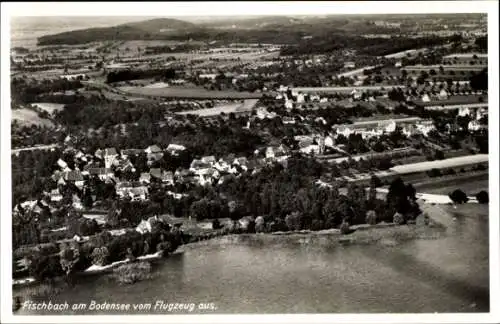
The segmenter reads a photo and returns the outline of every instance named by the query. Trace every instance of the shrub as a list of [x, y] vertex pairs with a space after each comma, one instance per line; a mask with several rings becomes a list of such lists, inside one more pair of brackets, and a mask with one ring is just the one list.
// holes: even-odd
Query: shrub
[[485, 204], [489, 203], [489, 197], [488, 192], [484, 191], [480, 191], [476, 196], [477, 201], [481, 204]]
[[404, 224], [405, 220], [403, 215], [400, 213], [396, 212], [393, 217], [393, 222], [398, 225], [400, 225]]
[[126, 264], [121, 266], [113, 270], [113, 278], [122, 284], [132, 284], [139, 281], [147, 279], [151, 277], [151, 264], [148, 262], [141, 262], [137, 263]]
[[318, 231], [324, 229], [324, 221], [323, 221], [320, 219], [314, 219], [311, 224], [311, 230], [316, 231]]
[[455, 203], [458, 204], [466, 203], [468, 200], [466, 193], [459, 189], [456, 190], [449, 194], [450, 199]]
[[370, 225], [375, 225], [377, 222], [377, 216], [375, 211], [373, 210], [369, 210], [366, 214], [366, 223]]
[[221, 225], [219, 220], [217, 218], [213, 220], [212, 223], [212, 229], [216, 230], [222, 228], [222, 225]]
[[299, 212], [294, 212], [286, 216], [285, 221], [286, 224], [290, 231], [299, 230], [301, 229], [301, 216]]
[[344, 221], [340, 226], [340, 230], [341, 234], [346, 235], [344, 234], [349, 234], [350, 232], [350, 228], [349, 223]]
[[109, 255], [108, 249], [106, 247], [102, 247], [100, 248], [95, 248], [91, 254], [92, 262], [94, 265], [98, 265], [102, 266], [107, 264]]
[[255, 228], [256, 232], [264, 232], [265, 230], [265, 221], [263, 217], [262, 216], [258, 216], [255, 221]]

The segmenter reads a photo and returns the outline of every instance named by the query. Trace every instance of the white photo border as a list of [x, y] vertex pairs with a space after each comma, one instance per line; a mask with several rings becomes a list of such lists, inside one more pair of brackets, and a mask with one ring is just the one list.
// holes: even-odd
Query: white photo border
[[12, 256], [11, 225], [11, 198], [10, 123], [11, 118], [10, 105], [10, 62], [6, 58], [10, 56], [10, 17], [17, 16], [158, 16], [158, 12], [166, 12], [168, 17], [197, 16], [272, 15], [343, 14], [392, 14], [403, 13], [407, 14], [430, 13], [488, 13], [488, 50], [489, 88], [497, 91], [489, 91], [489, 105], [494, 108], [489, 110], [489, 167], [490, 216], [489, 221], [490, 259], [490, 313], [436, 314], [299, 314], [273, 315], [144, 315], [110, 316], [89, 315], [81, 316], [21, 316], [12, 314], [12, 262], [1, 262], [1, 322], [6, 323], [160, 323], [168, 322], [175, 323], [262, 323], [266, 322], [281, 323], [431, 323], [500, 323], [499, 294], [499, 212], [498, 187], [499, 181], [498, 164], [499, 150], [498, 113], [499, 102], [498, 89], [499, 84], [498, 45], [498, 1], [492, 1], [315, 1], [279, 2], [122, 2], [45, 2], [1, 3], [1, 10], [1, 113], [0, 117], [1, 125], [1, 219], [1, 254], [4, 260], [10, 260]]

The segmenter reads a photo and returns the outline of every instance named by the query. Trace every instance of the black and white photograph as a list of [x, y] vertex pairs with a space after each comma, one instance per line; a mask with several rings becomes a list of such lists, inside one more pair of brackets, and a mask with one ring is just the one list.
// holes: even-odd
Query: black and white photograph
[[164, 322], [267, 322], [371, 322], [419, 322], [420, 313], [426, 321], [498, 322], [499, 273], [498, 150], [498, 1], [377, 2], [373, 1], [275, 2], [2, 3], [2, 32], [1, 187], [2, 322], [106, 322], [112, 319]]

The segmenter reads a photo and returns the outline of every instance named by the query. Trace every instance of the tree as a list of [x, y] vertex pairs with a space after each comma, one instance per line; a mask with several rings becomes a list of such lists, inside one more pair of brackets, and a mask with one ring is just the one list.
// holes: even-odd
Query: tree
[[346, 235], [346, 234], [350, 234], [351, 232], [350, 227], [348, 222], [345, 221], [344, 220], [340, 226], [340, 230], [341, 234]]
[[301, 229], [301, 214], [298, 212], [293, 212], [285, 217], [285, 222], [287, 226], [290, 231], [296, 231]]
[[467, 197], [466, 193], [459, 189], [456, 190], [449, 194], [450, 199], [456, 204], [460, 204], [465, 203], [468, 201], [468, 197]]
[[98, 247], [93, 249], [91, 256], [93, 265], [97, 265], [102, 266], [106, 265], [108, 261], [109, 253], [108, 249], [104, 246], [102, 247]]
[[488, 192], [484, 191], [480, 191], [480, 192], [476, 194], [476, 198], [479, 203], [481, 204], [485, 204], [489, 203], [489, 197]]
[[393, 217], [393, 223], [397, 224], [398, 225], [403, 225], [405, 221], [404, 217], [401, 213], [397, 212], [396, 212]]
[[369, 210], [366, 214], [366, 223], [371, 225], [375, 225], [377, 223], [377, 219], [376, 212], [373, 210]]
[[89, 187], [84, 190], [84, 193], [82, 201], [83, 206], [88, 209], [91, 209], [93, 205], [93, 201]]
[[78, 243], [73, 242], [70, 244], [62, 244], [61, 249], [59, 254], [61, 267], [66, 274], [66, 275], [70, 275], [74, 270], [74, 266], [79, 260], [80, 255]]
[[264, 232], [265, 230], [265, 221], [263, 217], [262, 216], [258, 216], [255, 220], [255, 228], [256, 232]]
[[221, 226], [219, 219], [218, 220], [217, 218], [213, 220], [212, 223], [212, 229], [216, 230], [222, 228], [222, 224]]

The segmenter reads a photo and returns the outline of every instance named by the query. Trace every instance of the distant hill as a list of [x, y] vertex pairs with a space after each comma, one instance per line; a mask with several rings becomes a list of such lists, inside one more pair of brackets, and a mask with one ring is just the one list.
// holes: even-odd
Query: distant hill
[[[329, 16], [286, 16], [236, 17], [229, 17], [197, 24], [192, 22], [169, 18], [159, 18], [136, 22], [131, 22], [111, 27], [104, 27], [84, 29], [43, 36], [38, 38], [38, 45], [48, 45], [79, 44], [97, 41], [155, 40], [194, 41], [208, 42], [214, 40], [224, 43], [244, 42], [250, 43], [298, 44], [303, 39], [315, 39], [322, 42], [336, 42], [336, 38], [341, 36], [340, 43], [349, 44], [344, 41], [353, 37], [362, 37], [366, 34], [380, 34], [397, 36], [402, 33], [411, 32], [423, 19], [428, 24], [440, 25], [457, 22], [455, 15], [387, 15], [383, 16], [371, 15], [331, 15]], [[399, 27], [395, 27], [376, 24], [382, 17], [387, 21], [400, 23]], [[311, 48], [317, 45], [315, 40], [313, 44], [309, 43], [304, 46]]]
[[148, 20], [123, 24], [111, 27], [91, 28], [71, 31], [50, 35], [43, 36], [38, 38], [38, 45], [44, 45], [79, 44], [96, 41], [119, 40], [131, 40], [164, 39], [175, 33], [190, 32], [200, 32], [201, 28], [197, 27], [195, 24], [176, 19], [162, 18]]
[[267, 28], [271, 26], [287, 26], [296, 24], [302, 22], [302, 19], [293, 17], [285, 16], [264, 16], [260, 17], [241, 19], [226, 19], [218, 21], [208, 22], [201, 25], [205, 27], [216, 28], [233, 28], [248, 29]]
[[193, 23], [187, 22], [182, 20], [166, 18], [158, 18], [149, 20], [130, 23], [124, 24], [117, 27], [126, 26], [139, 29], [148, 32], [152, 33], [159, 32], [164, 29], [180, 30], [196, 28], [198, 27]]

